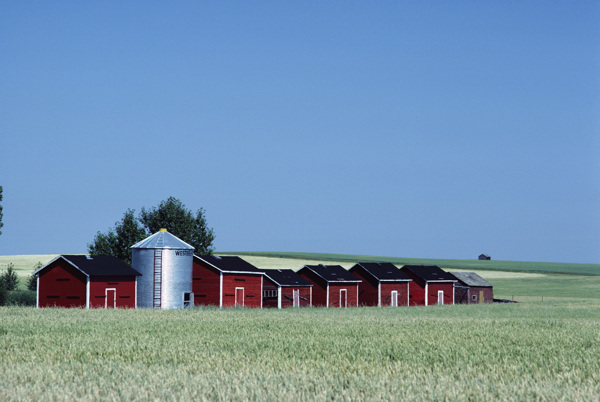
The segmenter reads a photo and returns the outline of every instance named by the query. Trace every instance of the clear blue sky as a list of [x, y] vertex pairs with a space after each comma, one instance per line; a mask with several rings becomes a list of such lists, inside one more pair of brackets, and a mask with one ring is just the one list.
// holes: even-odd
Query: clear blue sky
[[600, 263], [600, 1], [576, 1], [337, 1], [257, 2], [235, 1], [195, 2], [176, 1], [0, 2], [0, 184], [4, 189], [4, 225], [0, 239], [0, 254], [83, 253], [97, 231], [107, 232], [128, 208], [152, 207], [173, 195], [193, 211], [204, 207], [209, 226], [214, 227], [217, 251], [303, 251], [434, 258], [475, 258], [482, 252], [500, 260]]

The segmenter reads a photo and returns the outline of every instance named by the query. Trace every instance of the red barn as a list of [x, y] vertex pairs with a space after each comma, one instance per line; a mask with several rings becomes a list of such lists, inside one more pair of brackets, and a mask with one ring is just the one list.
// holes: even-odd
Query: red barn
[[308, 307], [312, 306], [312, 289], [313, 285], [306, 280], [301, 276], [292, 270], [288, 269], [263, 269], [264, 278], [263, 287], [263, 307], [279, 308], [288, 307]]
[[411, 306], [416, 305], [454, 304], [454, 286], [457, 281], [455, 277], [436, 266], [414, 265], [405, 265], [400, 269], [404, 272], [412, 279], [409, 298]]
[[262, 308], [263, 273], [251, 264], [236, 256], [224, 256], [206, 255], [198, 256], [194, 255], [193, 261], [192, 290], [194, 294], [194, 305], [212, 305], [222, 307], [232, 307], [239, 306], [243, 307]]
[[33, 273], [37, 276], [37, 307], [113, 308], [135, 308], [137, 296], [137, 279], [140, 274], [128, 265], [117, 258], [112, 256], [96, 255], [61, 255]]
[[468, 304], [489, 303], [493, 303], [493, 285], [474, 272], [450, 272], [458, 281], [455, 287], [455, 304]]
[[305, 278], [309, 282], [314, 285], [312, 302], [313, 306], [340, 307], [358, 307], [358, 285], [362, 281], [339, 265], [334, 265], [326, 266], [321, 264], [319, 265], [307, 265], [298, 271], [298, 274]]
[[367, 306], [391, 306], [393, 307], [409, 305], [409, 289], [411, 278], [391, 263], [357, 263], [348, 271], [363, 281], [359, 285], [359, 304]]

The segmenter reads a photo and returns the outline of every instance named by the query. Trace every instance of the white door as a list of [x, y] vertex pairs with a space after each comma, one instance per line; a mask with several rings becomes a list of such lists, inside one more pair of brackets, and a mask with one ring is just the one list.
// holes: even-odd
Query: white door
[[340, 292], [340, 307], [347, 307], [347, 290], [345, 289], [341, 289]]
[[398, 305], [398, 292], [396, 291], [392, 291], [391, 294], [391, 306], [393, 307], [397, 307]]
[[300, 302], [299, 291], [300, 290], [297, 289], [293, 290], [293, 307], [298, 307], [300, 306]]
[[236, 287], [235, 290], [235, 306], [239, 306], [243, 307], [244, 305], [244, 288], [242, 287]]
[[443, 305], [444, 303], [444, 299], [443, 301], [444, 295], [443, 291], [438, 291], [438, 299], [437, 304], [439, 305]]
[[114, 288], [108, 288], [106, 289], [105, 290], [105, 307], [106, 309], [110, 308], [112, 309], [116, 308], [116, 289]]

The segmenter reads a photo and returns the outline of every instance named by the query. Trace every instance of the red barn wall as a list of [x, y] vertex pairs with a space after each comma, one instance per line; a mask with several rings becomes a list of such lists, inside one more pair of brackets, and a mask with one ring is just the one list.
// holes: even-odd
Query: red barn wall
[[136, 285], [135, 276], [116, 276], [112, 277], [92, 277], [90, 281], [90, 308], [105, 308], [105, 306], [111, 309], [115, 299], [106, 301], [106, 289], [115, 289], [116, 295], [116, 308], [136, 308], [135, 299]]
[[367, 273], [361, 268], [357, 268], [350, 271], [353, 275], [362, 280], [359, 284], [359, 305], [368, 306], [378, 306], [378, 297], [379, 293], [378, 289], [379, 281], [371, 275]]
[[223, 273], [223, 307], [235, 307], [235, 296], [236, 288], [244, 288], [244, 307], [253, 308], [260, 308], [262, 304], [262, 275], [258, 274], [243, 274], [239, 273], [233, 274], [227, 273]]
[[453, 304], [454, 287], [452, 282], [448, 283], [440, 282], [430, 282], [428, 285], [428, 305], [436, 305], [438, 302], [438, 291], [443, 291], [444, 295], [444, 304]]
[[39, 307], [73, 307], [86, 308], [86, 292], [87, 276], [67, 262], [61, 259], [59, 259], [50, 266], [43, 270], [39, 274], [38, 299]]
[[409, 306], [425, 306], [425, 289], [421, 284], [414, 280], [409, 282]]
[[[301, 287], [281, 287], [282, 296], [281, 299], [281, 304], [282, 308], [289, 307], [293, 307], [293, 293], [294, 289], [299, 291], [300, 301], [299, 299], [300, 304], [299, 307], [310, 307], [311, 295], [311, 287], [307, 286], [303, 286]], [[288, 296], [291, 300], [284, 296]], [[306, 300], [301, 299], [305, 298]]]
[[346, 289], [347, 300], [347, 307], [354, 307], [358, 307], [358, 283], [350, 284], [342, 284], [338, 283], [332, 284], [330, 282], [329, 289], [329, 307], [346, 307], [346, 306], [340, 306], [340, 290]]
[[398, 306], [408, 306], [409, 300], [408, 301], [409, 291], [409, 282], [413, 281], [404, 281], [402, 282], [381, 282], [381, 306], [390, 306], [392, 301], [391, 297], [392, 291], [398, 291]]
[[322, 306], [326, 306], [327, 294], [327, 283], [320, 277], [315, 274], [311, 271], [307, 269], [305, 269], [298, 271], [300, 275], [313, 285], [312, 290], [312, 305], [316, 307]]
[[276, 296], [272, 297], [267, 297], [264, 295], [265, 291], [278, 291], [278, 286], [275, 284], [265, 276], [263, 279], [263, 308], [278, 308], [278, 300]]
[[193, 275], [192, 290], [194, 294], [194, 305], [220, 305], [220, 271], [212, 267], [209, 267], [199, 262], [194, 257], [193, 264]]
[[467, 303], [472, 304], [476, 304], [480, 303], [480, 291], [483, 291], [483, 303], [493, 303], [493, 288], [487, 287], [471, 287], [469, 293], [469, 297], [464, 299], [467, 299]]

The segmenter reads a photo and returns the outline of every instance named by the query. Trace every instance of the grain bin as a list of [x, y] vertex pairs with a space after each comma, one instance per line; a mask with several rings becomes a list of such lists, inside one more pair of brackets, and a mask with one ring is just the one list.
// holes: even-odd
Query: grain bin
[[192, 279], [193, 255], [194, 248], [170, 233], [165, 228], [132, 246], [132, 267], [143, 275], [138, 279], [138, 293], [137, 306], [141, 308], [157, 308], [164, 309], [181, 308], [193, 306]]

